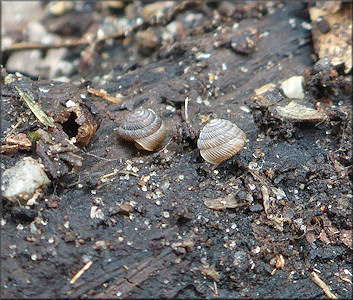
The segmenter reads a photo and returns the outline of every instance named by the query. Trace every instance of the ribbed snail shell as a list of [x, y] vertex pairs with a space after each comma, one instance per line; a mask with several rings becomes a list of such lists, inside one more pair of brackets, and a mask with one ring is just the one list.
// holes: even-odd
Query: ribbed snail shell
[[237, 126], [233, 123], [227, 120], [221, 119], [215, 119], [207, 123], [201, 131], [197, 144], [200, 151], [201, 156], [208, 162], [212, 164], [217, 165], [235, 155], [244, 145], [246, 140], [246, 136], [244, 132]]
[[166, 135], [166, 128], [162, 119], [151, 109], [144, 109], [140, 108], [128, 114], [125, 118], [123, 122], [120, 126], [118, 130], [120, 137], [128, 141], [135, 142], [136, 148], [145, 150], [152, 151], [162, 142]]

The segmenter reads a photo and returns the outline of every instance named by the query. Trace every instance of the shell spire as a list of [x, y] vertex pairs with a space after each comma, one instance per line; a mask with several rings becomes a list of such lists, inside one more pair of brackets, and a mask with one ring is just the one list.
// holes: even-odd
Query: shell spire
[[136, 148], [145, 150], [149, 151], [153, 151], [164, 139], [166, 135], [167, 131], [164, 123], [162, 119], [151, 109], [146, 109], [140, 108], [128, 114], [123, 121], [118, 130], [120, 137], [125, 140], [135, 143]]
[[244, 132], [236, 125], [228, 120], [222, 119], [215, 119], [207, 123], [201, 131], [197, 144], [200, 151], [201, 156], [208, 162], [212, 164], [217, 165], [230, 158], [236, 154], [244, 145], [246, 141], [246, 136]]

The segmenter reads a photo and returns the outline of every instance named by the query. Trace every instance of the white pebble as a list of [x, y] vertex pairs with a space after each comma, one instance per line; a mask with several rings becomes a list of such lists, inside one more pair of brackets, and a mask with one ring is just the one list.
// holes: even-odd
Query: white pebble
[[1, 191], [3, 196], [7, 199], [12, 202], [21, 201], [26, 201], [28, 200], [27, 204], [35, 204], [36, 199], [40, 198], [47, 187], [51, 182], [44, 171], [44, 166], [31, 157], [25, 157], [15, 164], [15, 166], [4, 171], [2, 178]]

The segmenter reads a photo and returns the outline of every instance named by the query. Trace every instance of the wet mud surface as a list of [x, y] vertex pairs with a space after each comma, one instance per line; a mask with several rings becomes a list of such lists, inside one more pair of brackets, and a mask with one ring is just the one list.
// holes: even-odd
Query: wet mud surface
[[[323, 121], [293, 121], [277, 115], [271, 104], [289, 103], [277, 88], [262, 98], [255, 99], [255, 90], [268, 83], [275, 83], [313, 68], [311, 32], [300, 25], [310, 20], [304, 3], [292, 3], [273, 7], [274, 13], [263, 12], [258, 8], [238, 10], [238, 29], [232, 31], [233, 21], [214, 18], [212, 5], [187, 9], [175, 18], [182, 21], [191, 13], [202, 15], [197, 26], [184, 26], [184, 37], [155, 50], [146, 58], [136, 54], [134, 62], [127, 59], [137, 44], [117, 40], [111, 45], [102, 45], [92, 63], [71, 76], [69, 82], [32, 78], [3, 71], [1, 123], [3, 144], [8, 133], [19, 120], [25, 118], [14, 133], [28, 133], [44, 128], [19, 96], [15, 86], [31, 94], [49, 116], [57, 119], [70, 101], [83, 103], [100, 122], [100, 126], [88, 144], [75, 153], [83, 158], [82, 167], [74, 167], [64, 177], [55, 178], [41, 201], [30, 208], [10, 204], [2, 197], [1, 252], [1, 295], [5, 298], [21, 297], [60, 298], [122, 297], [141, 298], [308, 298], [325, 297], [324, 291], [313, 282], [312, 272], [316, 272], [338, 298], [352, 297], [351, 269], [352, 259], [352, 159], [351, 80], [339, 70], [334, 78], [319, 72], [314, 77], [308, 70], [305, 103], [312, 108], [321, 107], [326, 117]], [[216, 167], [209, 166], [199, 154], [196, 143], [200, 129], [212, 118], [222, 118], [234, 122], [246, 133], [247, 142], [237, 155]], [[136, 149], [133, 144], [120, 139], [116, 130], [129, 110], [140, 107], [151, 108], [166, 122], [168, 133], [162, 145], [153, 152]], [[3, 172], [25, 156], [39, 157], [34, 146], [30, 152], [21, 150], [12, 155], [1, 155]], [[81, 78], [90, 81], [90, 86], [121, 99], [117, 104], [89, 93]], [[231, 199], [233, 207], [216, 210], [206, 206], [221, 198]], [[88, 268], [74, 283], [70, 283], [79, 270], [88, 264]], [[322, 75], [331, 86], [322, 85]], [[325, 92], [318, 96], [317, 89]], [[293, 18], [297, 26], [290, 25]], [[253, 37], [256, 30], [260, 38]]]

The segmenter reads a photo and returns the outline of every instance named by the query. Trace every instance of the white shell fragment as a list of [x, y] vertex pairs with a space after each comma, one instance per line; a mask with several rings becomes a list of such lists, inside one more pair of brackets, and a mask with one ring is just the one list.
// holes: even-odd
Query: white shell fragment
[[128, 114], [125, 118], [123, 122], [120, 126], [118, 130], [120, 137], [128, 141], [135, 142], [136, 148], [152, 151], [160, 145], [166, 136], [167, 131], [163, 121], [152, 109], [144, 109], [140, 108]]
[[197, 144], [200, 151], [201, 156], [208, 162], [214, 165], [217, 165], [230, 158], [236, 154], [244, 145], [246, 140], [246, 136], [244, 132], [237, 126], [233, 123], [227, 120], [221, 119], [215, 119], [207, 123], [201, 131]]
[[26, 205], [31, 205], [35, 203], [37, 199], [41, 197], [43, 193], [51, 182], [44, 171], [44, 166], [31, 157], [25, 157], [16, 163], [14, 167], [8, 169], [2, 174], [1, 187], [2, 196], [9, 200], [10, 202], [23, 201], [28, 201]]
[[290, 78], [281, 83], [281, 88], [284, 94], [287, 98], [294, 99], [304, 99], [305, 95], [304, 96], [303, 81], [303, 76], [294, 76]]

